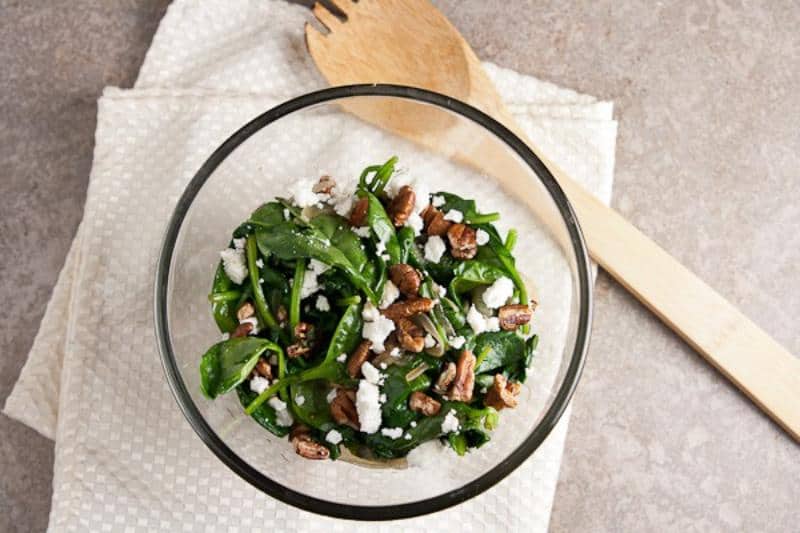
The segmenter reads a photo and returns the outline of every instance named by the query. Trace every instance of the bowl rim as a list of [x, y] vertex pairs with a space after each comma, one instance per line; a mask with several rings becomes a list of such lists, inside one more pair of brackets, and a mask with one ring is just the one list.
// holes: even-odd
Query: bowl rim
[[[539, 447], [557, 423], [566, 408], [580, 378], [588, 349], [593, 305], [588, 251], [575, 213], [565, 194], [545, 165], [531, 149], [509, 129], [477, 108], [449, 96], [419, 88], [392, 84], [357, 84], [331, 87], [304, 94], [276, 106], [255, 117], [234, 133], [214, 151], [190, 180], [175, 207], [164, 235], [156, 269], [154, 292], [154, 317], [156, 338], [164, 371], [170, 388], [183, 414], [193, 429], [210, 450], [237, 475], [261, 491], [285, 503], [307, 511], [337, 518], [357, 520], [385, 520], [409, 518], [439, 511], [463, 502], [487, 490], [511, 473]], [[180, 374], [172, 347], [167, 316], [168, 283], [174, 248], [184, 219], [196, 195], [217, 167], [241, 144], [261, 129], [289, 114], [323, 103], [354, 97], [393, 97], [421, 102], [443, 108], [476, 123], [496, 136], [520, 157], [535, 173], [555, 202], [567, 230], [575, 256], [578, 275], [578, 291], [582, 304], [579, 309], [576, 342], [567, 371], [553, 401], [540, 422], [522, 443], [492, 469], [461, 487], [433, 497], [408, 503], [373, 506], [343, 504], [306, 495], [272, 480], [238, 456], [211, 428], [193, 401]]]

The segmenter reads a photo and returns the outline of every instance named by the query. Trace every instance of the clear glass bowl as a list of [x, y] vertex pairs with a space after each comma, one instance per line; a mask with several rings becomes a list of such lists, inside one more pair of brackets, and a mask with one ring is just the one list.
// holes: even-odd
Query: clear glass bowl
[[[562, 415], [580, 376], [587, 347], [591, 317], [591, 296], [588, 256], [578, 223], [564, 194], [540, 160], [514, 134], [481, 111], [451, 98], [415, 88], [385, 85], [360, 85], [326, 89], [296, 98], [261, 114], [236, 132], [213, 153], [190, 182], [178, 202], [167, 229], [157, 269], [155, 289], [156, 334], [166, 375], [180, 408], [200, 438], [231, 469], [255, 487], [284, 502], [309, 511], [342, 518], [372, 520], [405, 518], [432, 512], [463, 502], [497, 483], [533, 454]], [[263, 202], [285, 194], [293, 178], [329, 174], [336, 178], [357, 176], [365, 166], [383, 161], [398, 154], [401, 166], [428, 183], [432, 191], [447, 190], [475, 199], [482, 211], [500, 211], [500, 232], [514, 226], [520, 231], [517, 246], [518, 267], [531, 284], [539, 306], [534, 315], [533, 328], [542, 338], [517, 408], [504, 410], [489, 444], [462, 457], [430, 447], [410, 457], [408, 469], [371, 469], [340, 461], [309, 461], [296, 455], [287, 439], [276, 438], [246, 416], [234, 392], [210, 402], [200, 393], [198, 363], [203, 352], [220, 338], [207, 301], [214, 269], [233, 229]], [[402, 135], [413, 134], [422, 144], [408, 141]], [[507, 182], [503, 193], [496, 178]]]

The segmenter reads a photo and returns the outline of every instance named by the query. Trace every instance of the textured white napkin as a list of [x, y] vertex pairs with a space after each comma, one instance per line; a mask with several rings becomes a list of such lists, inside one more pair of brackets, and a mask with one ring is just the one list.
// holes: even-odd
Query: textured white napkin
[[[281, 100], [324, 86], [305, 50], [301, 29], [309, 16], [306, 9], [273, 1], [217, 0], [203, 2], [175, 1], [161, 23], [133, 91], [108, 90], [99, 103], [95, 156], [84, 219], [63, 268], [23, 372], [5, 407], [5, 412], [57, 441], [51, 528], [59, 530], [118, 529], [124, 524], [140, 530], [214, 529], [237, 526], [292, 530], [357, 529], [364, 525], [328, 519], [297, 511], [259, 493], [232, 474], [208, 452], [181, 418], [162, 376], [152, 332], [151, 289], [156, 253], [166, 220], [184, 185], [211, 151], [242, 123]], [[617, 124], [611, 118], [611, 104], [488, 64], [486, 69], [522, 126], [547, 154], [604, 201], [610, 201]], [[447, 531], [447, 524], [468, 514], [475, 528], [502, 525], [511, 529], [546, 530], [566, 430], [567, 415], [535, 456], [499, 485], [466, 505], [421, 519], [379, 526], [384, 530], [420, 528]]]

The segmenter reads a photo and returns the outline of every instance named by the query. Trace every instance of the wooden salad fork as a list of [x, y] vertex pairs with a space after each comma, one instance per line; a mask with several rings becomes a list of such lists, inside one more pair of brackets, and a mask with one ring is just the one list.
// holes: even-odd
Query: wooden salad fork
[[[497, 119], [522, 138], [547, 166], [565, 192], [579, 220], [592, 259], [619, 282], [757, 404], [796, 440], [800, 441], [800, 361], [721, 296], [612, 209], [604, 205], [545, 157], [533, 141], [523, 134], [504, 105], [473, 51], [453, 25], [426, 0], [331, 0], [346, 17], [343, 21], [317, 2], [312, 11], [328, 32], [324, 33], [307, 23], [305, 30], [308, 48], [319, 70], [331, 85], [362, 83], [388, 83], [415, 86], [441, 93], [471, 104]], [[347, 107], [362, 118], [432, 148], [452, 152], [452, 134], [446, 121], [432, 126], [419, 117], [389, 105], [382, 109], [372, 105]], [[474, 146], [460, 158], [494, 176], [507, 191], [536, 209], [522, 181], [491, 168], [495, 158], [487, 144], [486, 151]]]

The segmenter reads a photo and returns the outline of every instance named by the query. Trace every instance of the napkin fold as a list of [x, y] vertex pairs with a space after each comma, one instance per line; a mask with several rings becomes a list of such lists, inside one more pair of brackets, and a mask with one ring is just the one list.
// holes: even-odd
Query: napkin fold
[[[214, 148], [247, 120], [283, 100], [325, 86], [305, 50], [302, 25], [311, 18], [306, 8], [270, 0], [178, 0], [171, 5], [155, 36], [134, 90], [107, 89], [99, 102], [95, 152], [84, 218], [64, 264], [24, 369], [3, 411], [57, 442], [51, 529], [60, 530], [118, 529], [123, 524], [139, 531], [249, 527], [290, 531], [368, 529], [367, 525], [338, 521], [298, 511], [261, 494], [226, 469], [193, 434], [176, 407], [162, 375], [152, 328], [152, 273], [165, 223], [184, 186]], [[610, 202], [616, 133], [611, 104], [487, 63], [486, 70], [522, 127], [552, 159], [606, 203]], [[428, 529], [445, 531], [453, 520], [469, 515], [473, 528], [502, 527], [538, 531], [547, 528], [568, 419], [567, 414], [536, 454], [500, 484], [466, 504], [428, 517], [374, 526], [380, 530]]]

